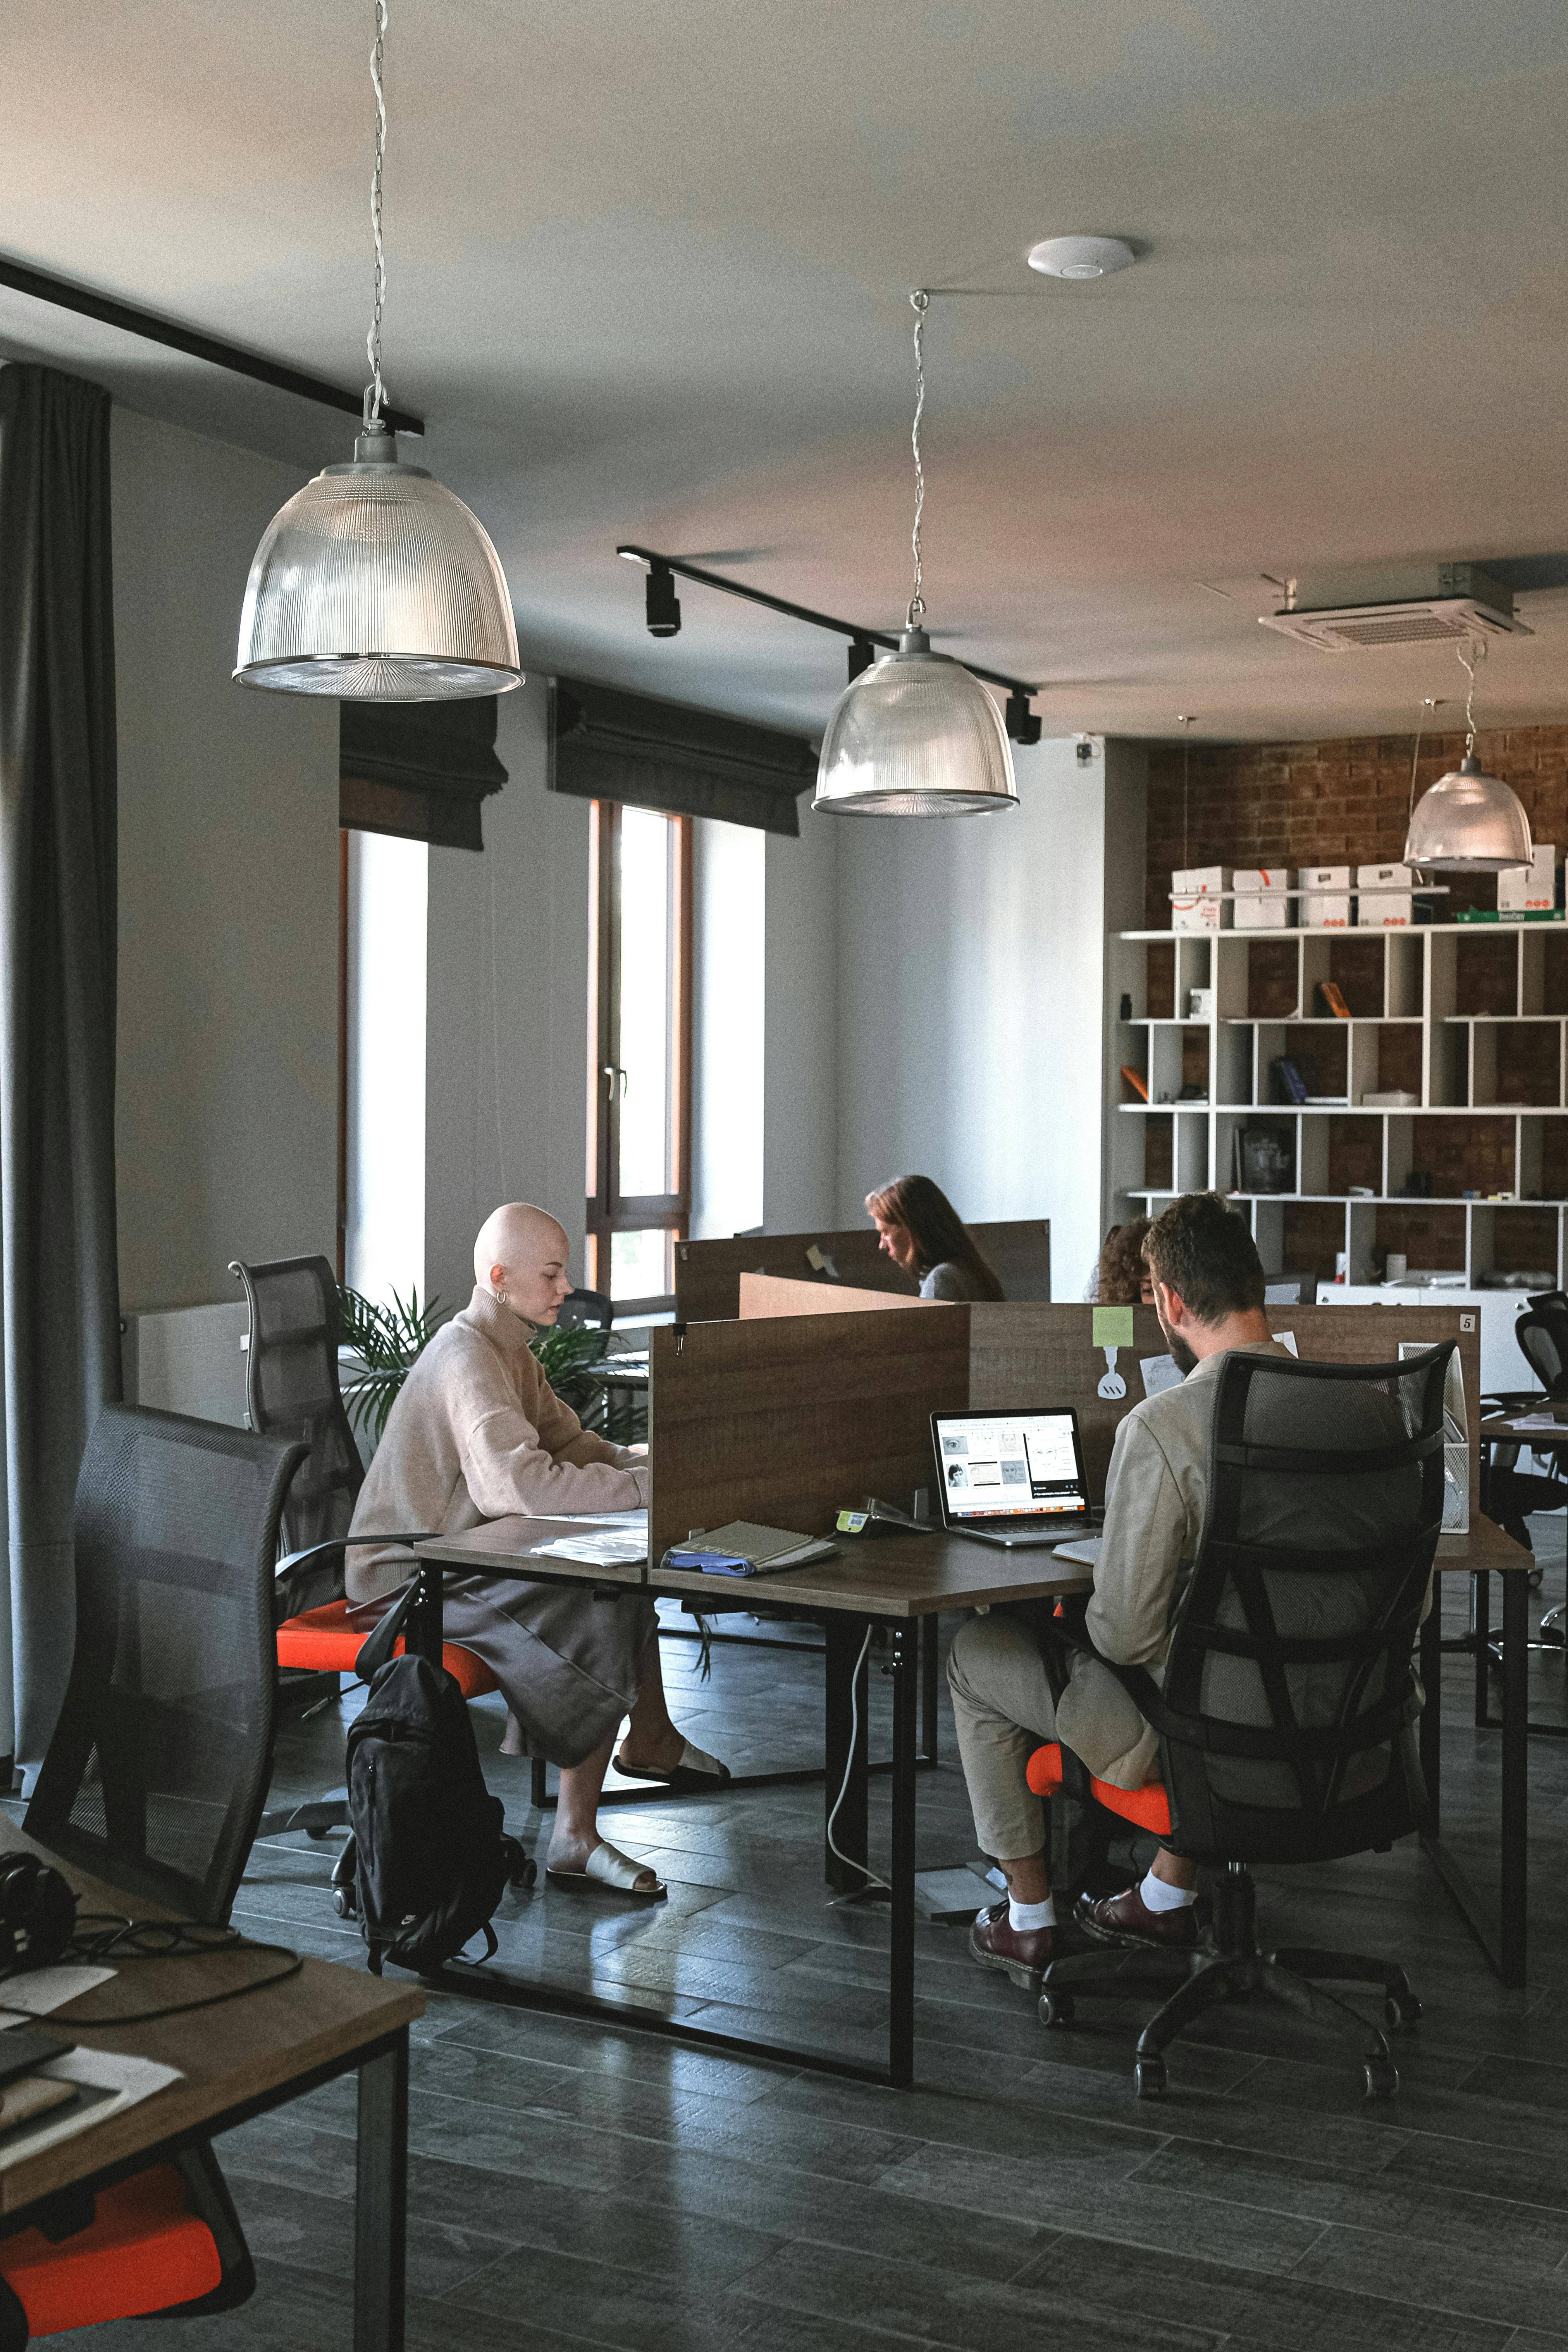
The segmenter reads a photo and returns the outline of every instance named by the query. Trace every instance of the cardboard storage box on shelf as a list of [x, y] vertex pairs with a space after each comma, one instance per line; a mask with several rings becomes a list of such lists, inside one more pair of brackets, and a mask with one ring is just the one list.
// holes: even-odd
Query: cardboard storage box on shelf
[[1538, 843], [1534, 846], [1532, 862], [1530, 866], [1506, 869], [1499, 873], [1497, 904], [1500, 914], [1549, 913], [1555, 910], [1558, 900], [1556, 853], [1555, 845]]
[[1300, 869], [1300, 884], [1303, 926], [1316, 928], [1347, 928], [1351, 926], [1352, 908], [1352, 872], [1348, 865]]
[[1384, 928], [1407, 928], [1415, 919], [1415, 905], [1412, 894], [1413, 871], [1404, 864], [1363, 864], [1357, 867], [1357, 927]]
[[1232, 890], [1232, 870], [1220, 866], [1193, 869], [1173, 869], [1172, 873], [1172, 929], [1177, 931], [1210, 931], [1232, 928], [1232, 899], [1222, 895]]
[[1277, 867], [1270, 869], [1237, 869], [1235, 875], [1235, 927], [1238, 929], [1292, 929], [1296, 919], [1296, 902], [1293, 894], [1295, 876], [1289, 869]]

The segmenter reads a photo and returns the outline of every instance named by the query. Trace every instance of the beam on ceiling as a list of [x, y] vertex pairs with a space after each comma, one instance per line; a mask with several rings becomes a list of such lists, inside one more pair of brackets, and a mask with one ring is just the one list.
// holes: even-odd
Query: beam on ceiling
[[[132, 305], [0, 255], [0, 284], [47, 304], [67, 310], [316, 404], [331, 406], [359, 419], [363, 415], [363, 397], [268, 358], [169, 320]], [[394, 431], [423, 436], [425, 422], [411, 413], [387, 407], [382, 413]]]

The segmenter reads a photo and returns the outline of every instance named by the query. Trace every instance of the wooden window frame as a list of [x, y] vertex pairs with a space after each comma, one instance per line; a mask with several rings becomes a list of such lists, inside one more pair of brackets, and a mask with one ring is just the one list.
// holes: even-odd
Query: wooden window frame
[[[668, 822], [676, 827], [673, 929], [675, 943], [672, 1055], [674, 1189], [664, 1195], [627, 1196], [618, 1192], [620, 1086], [616, 1083], [619, 1016], [617, 973], [621, 913], [616, 885], [623, 803], [598, 800], [591, 803], [591, 902], [593, 925], [588, 979], [586, 1287], [610, 1291], [611, 1236], [618, 1232], [664, 1229], [671, 1244], [688, 1238], [690, 1214], [693, 933], [692, 883], [693, 819], [670, 813]], [[672, 1311], [675, 1303], [673, 1293], [615, 1302], [617, 1318]]]

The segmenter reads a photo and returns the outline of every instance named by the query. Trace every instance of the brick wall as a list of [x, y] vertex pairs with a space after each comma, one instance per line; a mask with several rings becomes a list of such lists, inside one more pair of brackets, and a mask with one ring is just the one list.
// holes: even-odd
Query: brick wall
[[[1413, 735], [1306, 743], [1167, 746], [1150, 752], [1146, 924], [1168, 929], [1170, 871], [1183, 866], [1302, 866], [1397, 861], [1403, 852], [1410, 795]], [[1568, 840], [1568, 725], [1480, 732], [1475, 747], [1484, 767], [1504, 778], [1519, 793], [1538, 837], [1557, 844], [1560, 857]], [[1465, 750], [1462, 732], [1422, 736], [1415, 797], [1458, 763]], [[1456, 875], [1446, 913], [1469, 904], [1495, 904], [1489, 877], [1474, 886]], [[1184, 825], [1183, 774], [1184, 750], [1189, 758]]]

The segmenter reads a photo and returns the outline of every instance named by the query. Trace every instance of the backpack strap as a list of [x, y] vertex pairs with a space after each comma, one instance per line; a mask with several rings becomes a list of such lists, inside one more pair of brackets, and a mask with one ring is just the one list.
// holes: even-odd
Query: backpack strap
[[355, 1675], [366, 1684], [372, 1683], [379, 1670], [390, 1661], [419, 1593], [419, 1579], [417, 1574], [407, 1585], [394, 1606], [373, 1630], [356, 1654]]

